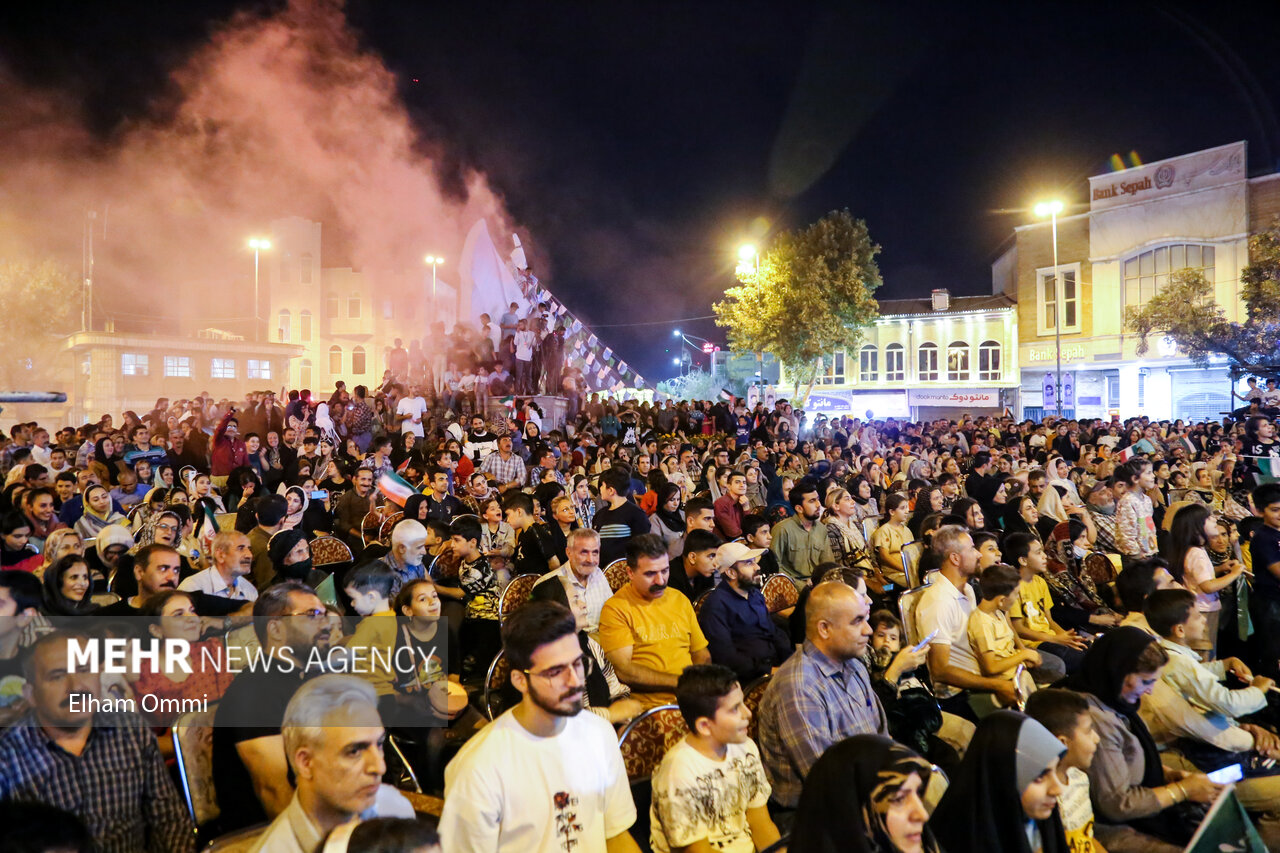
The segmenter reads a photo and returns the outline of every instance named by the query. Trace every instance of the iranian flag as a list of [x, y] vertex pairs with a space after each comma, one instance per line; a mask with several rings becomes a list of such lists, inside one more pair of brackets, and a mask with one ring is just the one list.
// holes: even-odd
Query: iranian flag
[[389, 500], [400, 506], [404, 506], [408, 498], [417, 492], [406, 480], [394, 473], [386, 471], [378, 478], [377, 489]]

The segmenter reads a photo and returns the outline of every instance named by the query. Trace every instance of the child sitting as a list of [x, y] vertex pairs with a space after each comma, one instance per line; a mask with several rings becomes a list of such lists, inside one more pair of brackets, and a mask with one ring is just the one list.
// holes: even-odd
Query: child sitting
[[1067, 750], [1058, 763], [1056, 772], [1064, 790], [1058, 797], [1058, 809], [1069, 850], [1073, 853], [1107, 853], [1094, 836], [1094, 817], [1090, 797], [1088, 773], [1100, 740], [1087, 702], [1082, 696], [1069, 690], [1050, 688], [1038, 692], [1027, 700], [1025, 711], [1027, 715], [1038, 721], [1063, 743]]
[[677, 703], [690, 732], [666, 753], [652, 778], [651, 847], [657, 853], [695, 848], [722, 850], [766, 849], [779, 840], [779, 833], [766, 808], [772, 790], [765, 776], [758, 749], [747, 735], [751, 712], [746, 708], [736, 674], [729, 668], [713, 664], [687, 666], [676, 684]]
[[[872, 684], [884, 707], [891, 735], [895, 739], [932, 758], [937, 748], [932, 738], [942, 726], [942, 716], [936, 699], [921, 676], [928, 672], [921, 669], [928, 656], [928, 646], [917, 651], [901, 649], [902, 623], [890, 610], [878, 610], [871, 614], [869, 621], [873, 633], [864, 662], [872, 678]], [[957, 756], [943, 754], [946, 762]]]
[[397, 618], [390, 605], [390, 597], [397, 582], [397, 574], [383, 563], [375, 562], [356, 567], [347, 577], [345, 591], [352, 601], [353, 609], [362, 617], [353, 635], [347, 639], [345, 644], [351, 655], [351, 671], [371, 682], [379, 697], [380, 712], [385, 714], [393, 708], [397, 675], [392, 668], [392, 656], [398, 633]]
[[[1041, 660], [1038, 653], [1025, 647], [1010, 623], [1008, 613], [1014, 603], [1014, 593], [1019, 583], [1019, 573], [1009, 565], [995, 564], [982, 572], [980, 582], [982, 601], [970, 615], [968, 625], [968, 637], [984, 677], [1002, 677], [1014, 680], [1020, 665], [1031, 667], [1039, 666]], [[1023, 699], [1035, 690], [1034, 680], [1024, 671], [1016, 682]]]

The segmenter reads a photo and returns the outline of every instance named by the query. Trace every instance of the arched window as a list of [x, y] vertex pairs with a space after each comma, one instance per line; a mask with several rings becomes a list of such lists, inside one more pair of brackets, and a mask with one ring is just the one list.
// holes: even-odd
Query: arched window
[[1000, 343], [992, 340], [987, 340], [980, 345], [979, 352], [978, 379], [982, 381], [999, 381], [1002, 377], [1002, 348]]
[[291, 316], [289, 311], [286, 309], [279, 312], [277, 325], [279, 342], [284, 343], [288, 343], [291, 338]]
[[878, 366], [878, 349], [873, 345], [868, 344], [861, 348], [859, 356], [859, 382], [877, 382]]
[[1171, 274], [1185, 268], [1201, 271], [1210, 284], [1215, 283], [1216, 252], [1214, 246], [1190, 244], [1172, 244], [1151, 249], [1126, 259], [1123, 263], [1124, 301], [1125, 306], [1142, 306], [1166, 285]]
[[923, 381], [938, 381], [938, 346], [933, 343], [923, 343], [918, 348], [918, 380]]
[[299, 341], [303, 343], [309, 343], [312, 339], [312, 313], [308, 310], [302, 310], [299, 315], [300, 327]]
[[352, 373], [355, 375], [364, 375], [366, 371], [366, 356], [365, 349], [358, 345], [354, 347], [352, 355]]
[[949, 381], [967, 381], [970, 377], [970, 348], [968, 344], [962, 341], [955, 341], [949, 345], [947, 353], [947, 377]]
[[299, 384], [301, 388], [309, 388], [312, 384], [312, 362], [308, 359], [303, 359], [300, 363], [300, 380]]
[[340, 346], [335, 345], [330, 347], [329, 352], [329, 374], [342, 374], [342, 350]]
[[898, 382], [905, 381], [905, 350], [901, 344], [894, 343], [886, 346], [885, 351], [885, 381]]

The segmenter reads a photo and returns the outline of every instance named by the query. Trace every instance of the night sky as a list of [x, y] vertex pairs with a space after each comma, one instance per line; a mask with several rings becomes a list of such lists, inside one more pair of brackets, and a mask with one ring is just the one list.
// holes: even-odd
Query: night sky
[[[807, 3], [435, 3], [358, 0], [347, 4], [350, 23], [397, 74], [404, 100], [425, 138], [448, 152], [440, 180], [451, 187], [467, 166], [484, 171], [528, 236], [536, 271], [561, 299], [650, 380], [670, 375], [671, 329], [678, 325], [618, 326], [704, 315], [727, 286], [740, 242], [766, 242], [771, 229], [799, 227], [841, 206], [863, 218], [882, 247], [883, 298], [921, 296], [939, 286], [961, 295], [990, 292], [990, 262], [1034, 199], [1056, 195], [1083, 206], [1087, 176], [1107, 171], [1113, 153], [1147, 162], [1241, 139], [1248, 140], [1250, 174], [1274, 172], [1280, 152], [1280, 128], [1273, 105], [1280, 94], [1280, 65], [1274, 58], [1280, 29], [1274, 9], [1246, 4], [887, 4]], [[0, 27], [0, 64], [21, 83], [74, 93], [98, 133], [108, 137], [133, 119], [164, 107], [166, 72], [236, 10], [269, 11], [272, 5], [185, 0], [180, 3], [29, 3], [7, 9]], [[681, 328], [724, 342], [711, 320], [680, 322]]]

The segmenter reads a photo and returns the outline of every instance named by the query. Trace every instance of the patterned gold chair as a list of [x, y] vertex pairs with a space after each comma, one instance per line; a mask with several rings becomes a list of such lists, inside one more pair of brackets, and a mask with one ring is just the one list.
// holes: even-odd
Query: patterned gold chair
[[677, 705], [661, 705], [648, 710], [632, 721], [622, 732], [619, 743], [629, 781], [633, 784], [648, 780], [656, 770], [664, 755], [684, 737], [690, 733]]
[[529, 600], [533, 587], [540, 576], [535, 573], [526, 573], [514, 577], [503, 590], [499, 599], [499, 623], [503, 622], [517, 609]]
[[310, 548], [313, 566], [319, 568], [352, 561], [353, 555], [349, 546], [340, 539], [334, 536], [321, 536], [311, 541]]
[[611, 589], [615, 593], [630, 581], [629, 569], [625, 559], [620, 559], [614, 561], [604, 568], [604, 574], [610, 585]]
[[762, 592], [767, 608], [771, 614], [780, 612], [797, 604], [799, 596], [799, 592], [791, 578], [784, 573], [777, 573], [770, 576], [765, 582], [762, 588]]

